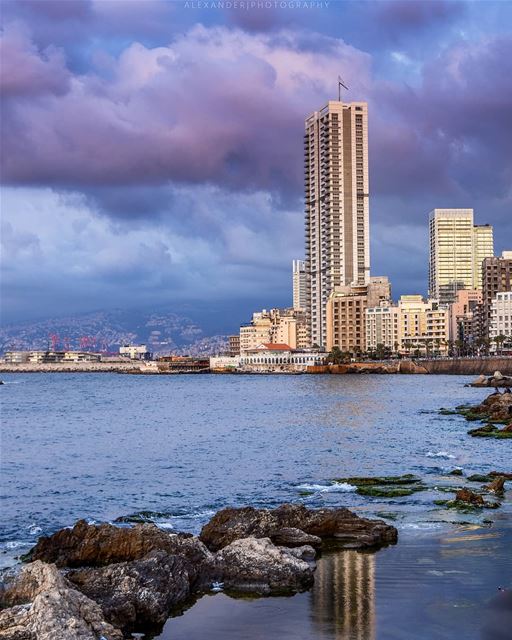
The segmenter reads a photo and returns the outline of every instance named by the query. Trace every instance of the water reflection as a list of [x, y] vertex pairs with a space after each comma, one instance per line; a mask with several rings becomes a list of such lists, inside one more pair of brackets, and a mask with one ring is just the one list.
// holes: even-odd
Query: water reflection
[[311, 594], [311, 617], [314, 622], [317, 636], [337, 640], [374, 640], [375, 636], [375, 555], [348, 551], [325, 555], [319, 563], [315, 575], [315, 584]]

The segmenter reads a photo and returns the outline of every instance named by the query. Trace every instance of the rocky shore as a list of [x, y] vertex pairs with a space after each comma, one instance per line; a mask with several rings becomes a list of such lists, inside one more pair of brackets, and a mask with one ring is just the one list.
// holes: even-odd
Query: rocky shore
[[[453, 410], [441, 408], [440, 413], [444, 415], [457, 414], [464, 416], [467, 421], [484, 423], [477, 427], [469, 430], [468, 434], [474, 437], [482, 437], [500, 439], [508, 439], [512, 438], [512, 392], [508, 389], [501, 393], [497, 390], [486, 398], [479, 405], [460, 405]], [[504, 425], [501, 429], [496, 425]]]
[[19, 572], [6, 578], [2, 590], [2, 609], [0, 613], [0, 640], [99, 640], [119, 640], [133, 633], [158, 633], [167, 618], [174, 612], [191, 605], [201, 593], [224, 590], [232, 594], [248, 594], [259, 596], [291, 594], [309, 589], [314, 581], [315, 559], [325, 545], [364, 550], [374, 550], [397, 541], [397, 530], [383, 521], [360, 518], [345, 508], [309, 509], [301, 505], [286, 504], [274, 510], [247, 508], [226, 508], [216, 514], [203, 528], [199, 536], [166, 532], [151, 524], [138, 524], [132, 527], [118, 527], [111, 524], [92, 525], [80, 520], [73, 528], [63, 529], [48, 537], [42, 537], [24, 560], [25, 564]]

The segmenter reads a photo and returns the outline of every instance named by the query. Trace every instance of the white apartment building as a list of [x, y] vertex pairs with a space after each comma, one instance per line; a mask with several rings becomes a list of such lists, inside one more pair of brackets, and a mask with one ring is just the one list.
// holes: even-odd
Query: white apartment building
[[366, 308], [366, 351], [376, 350], [378, 345], [382, 345], [386, 348], [397, 351], [400, 345], [399, 336], [399, 308], [391, 305]]
[[329, 101], [322, 109], [313, 113], [305, 120], [304, 152], [305, 166], [305, 231], [307, 286], [307, 309], [311, 343], [322, 346], [327, 342], [326, 309], [328, 299], [335, 287], [350, 286], [363, 286], [368, 284], [370, 273], [369, 229], [368, 125], [368, 108], [365, 102], [344, 103], [339, 101]]
[[499, 347], [493, 340], [499, 336], [504, 336], [509, 339], [507, 342], [512, 341], [512, 291], [497, 293], [491, 305], [491, 318], [489, 328], [489, 337], [491, 341], [490, 349], [495, 352]]
[[306, 263], [302, 260], [293, 260], [292, 265], [293, 302], [293, 309], [297, 311], [306, 311], [307, 305], [307, 284]]
[[431, 298], [438, 300], [441, 304], [450, 304], [455, 301], [459, 289], [469, 289], [482, 288], [482, 263], [484, 258], [494, 256], [493, 237], [493, 231], [490, 225], [475, 226], [473, 209], [434, 209], [429, 215], [429, 233], [430, 237], [429, 258], [429, 294]]

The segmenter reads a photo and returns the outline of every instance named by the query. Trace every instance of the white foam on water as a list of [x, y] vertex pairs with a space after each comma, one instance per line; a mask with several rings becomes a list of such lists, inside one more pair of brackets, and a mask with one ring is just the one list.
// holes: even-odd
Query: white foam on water
[[43, 531], [41, 527], [40, 527], [34, 523], [27, 527], [28, 533], [31, 535], [40, 535]]
[[431, 458], [453, 459], [456, 457], [456, 456], [445, 451], [441, 451], [435, 452], [428, 451], [425, 456]]
[[442, 528], [447, 523], [439, 522], [414, 522], [408, 523], [399, 524], [398, 527], [402, 529], [421, 530], [430, 530]]
[[334, 483], [329, 485], [313, 484], [306, 484], [298, 485], [296, 488], [300, 490], [310, 491], [322, 493], [337, 492], [352, 492], [356, 490], [356, 486], [346, 483]]

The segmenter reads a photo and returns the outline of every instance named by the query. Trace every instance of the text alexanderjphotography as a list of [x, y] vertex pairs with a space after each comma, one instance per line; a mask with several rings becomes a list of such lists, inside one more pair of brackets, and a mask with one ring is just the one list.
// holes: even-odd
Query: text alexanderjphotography
[[222, 10], [226, 9], [243, 10], [286, 9], [328, 9], [330, 1], [318, 0], [184, 0], [183, 7], [189, 9], [205, 9]]

